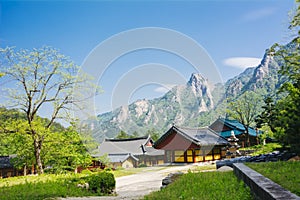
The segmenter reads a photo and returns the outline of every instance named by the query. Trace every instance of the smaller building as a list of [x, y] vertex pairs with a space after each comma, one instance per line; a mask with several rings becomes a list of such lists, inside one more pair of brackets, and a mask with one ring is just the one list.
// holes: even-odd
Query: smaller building
[[0, 178], [5, 178], [15, 176], [19, 176], [23, 175], [23, 170], [19, 170], [15, 168], [14, 167], [12, 163], [12, 159], [16, 156], [0, 156]]
[[108, 158], [113, 166], [121, 166], [125, 168], [136, 167], [141, 164], [146, 164], [144, 165], [150, 166], [159, 165], [164, 163], [164, 151], [162, 150], [154, 149], [152, 146], [154, 142], [153, 141], [150, 136], [146, 136], [142, 137], [125, 139], [107, 139], [102, 143], [100, 145], [98, 149], [99, 154], [92, 156], [95, 157], [100, 157], [104, 155], [108, 155]]
[[172, 126], [169, 130], [156, 141], [153, 148], [165, 150], [165, 162], [170, 163], [192, 163], [208, 161], [218, 160], [224, 157], [226, 152], [226, 148], [229, 144], [227, 140], [219, 135], [214, 131], [208, 127], [200, 128], [185, 128], [176, 126]]
[[133, 154], [127, 153], [129, 154], [108, 154], [108, 158], [110, 159], [110, 162], [113, 166], [113, 168], [117, 168], [119, 167], [126, 168], [130, 168], [137, 167], [139, 159], [132, 155]]
[[[237, 120], [232, 120], [223, 118], [219, 118], [209, 126], [212, 129], [218, 133], [218, 134], [227, 139], [231, 137], [232, 132], [233, 130], [234, 135], [239, 139], [238, 143], [241, 147], [245, 147], [247, 143], [246, 130], [242, 123], [241, 123]], [[253, 129], [255, 128], [249, 127], [248, 129], [249, 135], [250, 145], [256, 145], [258, 142], [258, 136], [260, 133], [260, 131]]]

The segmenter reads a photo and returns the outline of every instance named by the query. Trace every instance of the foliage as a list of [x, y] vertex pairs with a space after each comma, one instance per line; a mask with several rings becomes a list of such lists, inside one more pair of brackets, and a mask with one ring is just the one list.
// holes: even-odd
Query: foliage
[[101, 185], [103, 192], [96, 194], [101, 195], [105, 195], [109, 194], [110, 190], [114, 188], [114, 179], [113, 175], [106, 172], [95, 175], [89, 175], [91, 176], [75, 174], [59, 175], [43, 175], [37, 176], [15, 177], [0, 180], [0, 192], [1, 194], [0, 199], [10, 200], [11, 199], [15, 200], [18, 199], [41, 199], [61, 197], [76, 197], [91, 196], [95, 196], [95, 192], [91, 190], [84, 188], [78, 188], [76, 184], [83, 184], [87, 182], [94, 176], [100, 177], [101, 183], [108, 181]]
[[121, 130], [116, 137], [116, 139], [126, 139], [130, 138], [130, 135], [125, 132], [126, 131]]
[[0, 192], [1, 194], [0, 199], [11, 200], [35, 199], [36, 200], [49, 198], [64, 197], [74, 196], [75, 197], [92, 196], [96, 195], [94, 193], [85, 189], [81, 189], [77, 187], [77, 183], [73, 181], [78, 179], [78, 176], [72, 175], [42, 175], [38, 176], [14, 177], [0, 180]]
[[142, 163], [137, 166], [140, 168], [147, 167], [147, 165], [143, 163]]
[[282, 149], [282, 145], [281, 145], [278, 143], [269, 143], [265, 145], [255, 145], [250, 147], [244, 148], [239, 149], [242, 150], [254, 150], [254, 152], [250, 155], [254, 156], [262, 154], [272, 153], [272, 152]]
[[289, 161], [285, 162], [283, 161], [279, 161], [281, 162], [277, 162], [255, 163], [246, 163], [246, 165], [252, 168], [258, 172], [269, 178], [283, 187], [294, 193], [299, 196], [300, 194], [300, 181], [299, 177], [300, 171], [300, 162], [298, 161]]
[[[29, 50], [20, 50], [18, 51], [13, 48], [0, 49], [2, 73], [13, 82], [17, 86], [13, 88], [7, 88], [6, 96], [10, 99], [10, 105], [18, 108], [25, 113], [27, 126], [24, 133], [29, 135], [32, 140], [33, 149], [35, 160], [39, 173], [43, 173], [42, 151], [44, 146], [45, 138], [53, 133], [53, 128], [54, 123], [58, 118], [62, 118], [64, 113], [67, 117], [70, 110], [79, 105], [80, 99], [74, 96], [74, 89], [78, 89], [86, 87], [88, 82], [87, 76], [83, 75], [77, 76], [79, 66], [75, 65], [69, 58], [61, 54], [55, 49], [48, 47], [42, 47], [44, 48]], [[48, 120], [42, 120], [36, 116], [45, 105], [51, 113]]]
[[113, 174], [105, 171], [95, 174], [92, 175], [87, 178], [87, 182], [89, 183], [89, 189], [96, 193], [101, 194], [111, 194], [115, 188], [115, 179]]
[[162, 199], [166, 200], [170, 199], [201, 199], [205, 200], [220, 199], [237, 199], [241, 200], [252, 199], [249, 188], [245, 186], [243, 182], [239, 182], [233, 173], [233, 172], [202, 172], [198, 173], [188, 173], [182, 176], [173, 183], [169, 185], [161, 191], [151, 193], [151, 194], [144, 197], [144, 199], [158, 200]]
[[70, 127], [59, 133], [53, 133], [51, 138], [45, 138], [45, 148], [48, 151], [43, 152], [42, 158], [43, 158], [45, 166], [49, 166], [48, 172], [55, 173], [63, 173], [66, 171], [75, 171], [77, 167], [81, 166], [81, 167], [85, 168], [92, 163], [92, 157], [86, 149], [85, 144], [83, 144], [83, 140], [82, 136], [75, 131], [73, 127]]
[[150, 135], [152, 140], [155, 141], [157, 141], [159, 139], [160, 135], [156, 129], [154, 128], [147, 130], [147, 135]]
[[[64, 173], [67, 171], [74, 171], [79, 166], [85, 167], [91, 164], [91, 157], [85, 148], [87, 144], [83, 144], [83, 140], [87, 141], [88, 137], [87, 135], [84, 140], [75, 130], [74, 127], [64, 128], [56, 122], [53, 126], [49, 135], [45, 136], [44, 143], [44, 148], [41, 152], [41, 157], [45, 166], [47, 166], [47, 172], [56, 173]], [[16, 109], [10, 109], [0, 108], [1, 129], [0, 134], [1, 138], [0, 143], [0, 155], [17, 155], [13, 160], [14, 166], [20, 169], [24, 167], [28, 168], [34, 164], [35, 164], [34, 153], [31, 136], [25, 133], [28, 128], [28, 124], [25, 120], [25, 115]], [[36, 122], [43, 123], [48, 119], [43, 119], [38, 116]], [[15, 130], [11, 132], [8, 130]]]
[[247, 142], [247, 146], [250, 146], [249, 133], [249, 127], [255, 123], [255, 119], [259, 113], [260, 109], [261, 108], [257, 105], [260, 105], [262, 100], [260, 96], [259, 96], [254, 92], [250, 91], [246, 91], [243, 95], [240, 96], [237, 100], [229, 102], [228, 108], [227, 112], [229, 116], [237, 120], [242, 123], [246, 131]]
[[110, 160], [107, 154], [105, 154], [103, 155], [96, 158], [94, 158], [100, 161], [100, 162], [106, 166], [108, 166], [110, 164]]
[[257, 127], [260, 128], [265, 125], [268, 125], [270, 128], [272, 132], [273, 132], [277, 131], [275, 130], [276, 124], [275, 126], [276, 120], [276, 114], [277, 108], [275, 107], [275, 103], [273, 99], [269, 96], [264, 99], [264, 104], [262, 107], [263, 111], [259, 114], [255, 120], [256, 124], [257, 122]]

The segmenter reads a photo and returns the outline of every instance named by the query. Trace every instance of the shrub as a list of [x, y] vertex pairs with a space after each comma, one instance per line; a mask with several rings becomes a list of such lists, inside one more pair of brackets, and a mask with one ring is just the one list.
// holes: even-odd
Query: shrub
[[88, 177], [89, 189], [96, 193], [101, 194], [111, 194], [115, 188], [115, 179], [113, 174], [108, 172], [102, 171], [104, 172], [102, 172], [95, 174], [92, 175]]
[[142, 168], [143, 167], [147, 167], [147, 165], [145, 164], [141, 164], [137, 167]]

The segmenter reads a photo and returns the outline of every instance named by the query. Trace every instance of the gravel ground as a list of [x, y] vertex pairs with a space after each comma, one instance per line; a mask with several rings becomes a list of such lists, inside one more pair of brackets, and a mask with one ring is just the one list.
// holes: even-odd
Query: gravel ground
[[183, 166], [179, 166], [157, 167], [145, 168], [145, 171], [137, 174], [116, 178], [116, 188], [117, 196], [105, 197], [94, 197], [66, 198], [64, 199], [71, 200], [127, 200], [134, 200], [139, 199], [153, 191], [159, 190], [162, 184], [162, 179], [170, 173], [181, 171], [186, 171], [194, 165], [185, 165]]

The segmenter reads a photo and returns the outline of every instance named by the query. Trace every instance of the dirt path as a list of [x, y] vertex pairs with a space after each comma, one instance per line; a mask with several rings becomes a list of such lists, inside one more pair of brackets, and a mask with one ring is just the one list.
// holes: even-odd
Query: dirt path
[[148, 168], [143, 172], [137, 174], [116, 178], [116, 191], [119, 196], [109, 197], [95, 197], [73, 198], [66, 198], [69, 200], [105, 200], [103, 199], [112, 200], [132, 200], [139, 199], [153, 191], [156, 191], [160, 189], [162, 180], [165, 177], [170, 173], [173, 173], [179, 171], [186, 171], [193, 166], [191, 165], [186, 165], [182, 166], [178, 166], [158, 167], [154, 167]]

